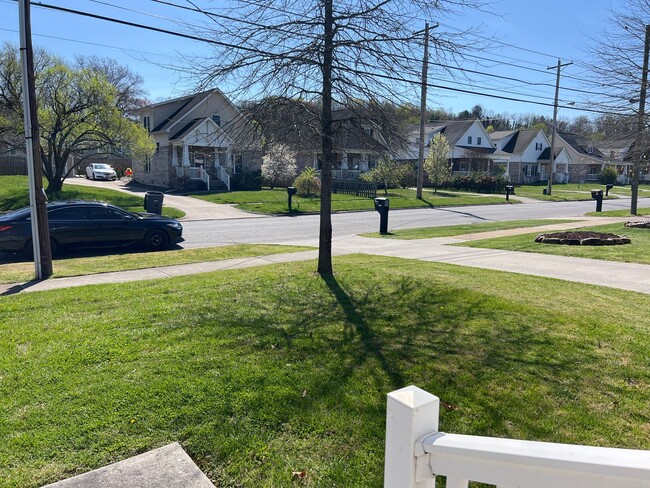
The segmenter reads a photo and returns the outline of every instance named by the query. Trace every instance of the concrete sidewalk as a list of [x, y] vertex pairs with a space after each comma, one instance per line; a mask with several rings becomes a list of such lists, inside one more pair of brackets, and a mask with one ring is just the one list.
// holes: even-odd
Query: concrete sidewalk
[[[367, 238], [358, 236], [347, 236], [333, 239], [333, 255], [360, 254], [375, 255], [444, 263], [560, 279], [645, 293], [650, 293], [650, 265], [646, 265], [541, 254], [453, 246], [449, 244], [465, 242], [469, 239], [476, 239], [576, 227], [575, 223], [546, 225], [538, 228], [523, 228], [451, 237], [411, 240]], [[270, 264], [317, 259], [318, 250], [245, 258], [116, 272], [4, 285], [0, 285], [0, 295], [8, 295], [23, 292], [33, 292], [87, 285], [117, 283], [166, 278], [232, 269], [240, 269]], [[317, 240], [306, 240], [295, 244], [318, 247]], [[617, 221], [621, 219], [597, 219], [598, 224], [607, 220]]]

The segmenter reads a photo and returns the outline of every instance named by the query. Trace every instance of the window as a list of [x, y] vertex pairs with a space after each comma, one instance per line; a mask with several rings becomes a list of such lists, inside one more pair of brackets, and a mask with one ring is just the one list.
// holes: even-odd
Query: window
[[477, 137], [477, 145], [481, 145], [482, 139], [481, 137]]
[[148, 130], [146, 131], [150, 131], [150, 117], [148, 116], [144, 116], [143, 119], [143, 126]]
[[526, 167], [526, 172], [527, 176], [536, 176], [538, 173], [538, 167], [535, 165], [530, 165]]
[[470, 145], [472, 144], [472, 136], [468, 136], [467, 140], [467, 144]]
[[124, 215], [111, 208], [97, 207], [90, 207], [89, 210], [89, 216], [91, 220], [124, 220]]
[[600, 173], [600, 168], [597, 166], [590, 166], [589, 165], [587, 174], [590, 175], [596, 175]]
[[88, 211], [87, 207], [69, 207], [71, 208], [56, 209], [48, 212], [48, 220], [52, 221], [57, 220], [59, 221], [64, 220], [69, 221], [74, 220], [74, 221], [87, 219], [88, 215], [87, 211]]
[[364, 128], [364, 132], [366, 136], [373, 138], [374, 134], [374, 129], [372, 128]]
[[542, 150], [542, 143], [536, 143], [535, 148], [537, 150]]
[[149, 156], [145, 156], [144, 161], [144, 171], [148, 173], [151, 172], [151, 157]]
[[155, 152], [158, 153], [159, 153], [160, 145], [160, 143], [156, 142], [156, 148]]
[[214, 122], [220, 127], [221, 121], [220, 115], [214, 114], [211, 117]]
[[234, 173], [243, 173], [243, 158], [241, 154], [236, 154], [238, 155], [234, 155]]

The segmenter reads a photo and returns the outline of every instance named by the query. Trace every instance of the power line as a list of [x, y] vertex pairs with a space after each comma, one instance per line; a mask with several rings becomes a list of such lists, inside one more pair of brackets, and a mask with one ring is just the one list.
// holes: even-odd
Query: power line
[[[173, 31], [161, 28], [101, 15], [38, 2], [32, 4], [39, 7], [87, 17], [108, 22], [119, 24], [188, 39], [229, 48], [237, 50], [241, 50], [258, 54], [264, 54], [263, 51], [238, 45], [236, 45], [202, 37]], [[451, 87], [440, 85], [429, 84], [430, 87], [443, 90], [480, 96], [485, 97], [550, 107], [554, 104], [544, 102], [504, 96]], [[419, 85], [419, 81], [410, 80], [403, 78], [347, 68], [351, 72], [358, 74], [372, 75], [378, 78], [390, 79], [390, 80]], [[580, 108], [575, 107], [565, 107], [571, 110], [594, 113], [617, 115], [616, 113], [592, 109], [584, 108]]]

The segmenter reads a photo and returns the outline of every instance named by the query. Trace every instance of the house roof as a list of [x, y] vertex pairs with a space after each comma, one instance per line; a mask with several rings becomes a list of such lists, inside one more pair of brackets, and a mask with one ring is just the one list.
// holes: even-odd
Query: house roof
[[462, 137], [471, 127], [477, 120], [459, 120], [457, 121], [448, 121], [438, 124], [432, 124], [432, 133], [435, 134], [440, 132], [444, 134], [447, 140], [450, 145], [457, 145]]
[[539, 133], [539, 129], [531, 129], [529, 130], [521, 130], [517, 131], [504, 147], [503, 150], [504, 151], [511, 154], [522, 154], [530, 145]]
[[489, 134], [491, 139], [494, 141], [497, 141], [509, 136], [518, 131], [514, 130], [509, 130], [507, 131], [495, 131]]
[[[546, 147], [538, 157], [538, 161], [549, 161], [550, 159], [550, 147]], [[556, 147], [554, 153], [554, 158], [558, 158], [558, 157], [564, 149], [563, 147]]]
[[590, 153], [588, 149], [591, 141], [584, 137], [575, 134], [567, 133], [557, 133], [558, 137], [559, 135], [563, 141], [579, 154], [601, 159], [606, 156], [596, 147], [592, 145], [593, 151]]
[[201, 124], [207, 118], [204, 117], [200, 118], [196, 118], [192, 120], [179, 129], [179, 130], [168, 139], [172, 140], [181, 139], [188, 133], [193, 130]]
[[[176, 99], [166, 103], [175, 103], [179, 101], [183, 102], [180, 107], [166, 118], [153, 129], [152, 132], [162, 131], [167, 129], [175, 123], [183, 119], [183, 114], [188, 113], [191, 109], [195, 107], [215, 91], [216, 90], [210, 90], [179, 99]], [[156, 106], [164, 105], [164, 103], [154, 105]]]

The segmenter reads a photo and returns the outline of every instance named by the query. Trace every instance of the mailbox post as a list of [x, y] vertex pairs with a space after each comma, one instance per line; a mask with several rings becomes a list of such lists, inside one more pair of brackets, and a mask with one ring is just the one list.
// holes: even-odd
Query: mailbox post
[[388, 222], [389, 202], [389, 198], [375, 198], [374, 202], [375, 204], [375, 210], [379, 212], [380, 216], [380, 234], [388, 234]]
[[292, 210], [292, 196], [296, 194], [297, 190], [296, 187], [287, 187], [288, 201], [288, 209], [290, 213]]
[[602, 212], [603, 196], [603, 190], [593, 189], [591, 192], [592, 199], [596, 200], [596, 212]]
[[506, 201], [509, 201], [509, 198], [510, 194], [515, 195], [514, 186], [515, 185], [507, 185], [505, 186], [506, 194]]

